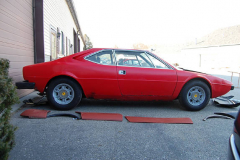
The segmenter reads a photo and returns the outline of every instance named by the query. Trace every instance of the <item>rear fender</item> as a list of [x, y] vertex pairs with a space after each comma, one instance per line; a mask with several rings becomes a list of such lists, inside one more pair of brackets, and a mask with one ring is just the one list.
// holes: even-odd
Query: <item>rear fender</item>
[[69, 72], [65, 72], [61, 73], [52, 77], [48, 82], [45, 87], [44, 91], [46, 91], [47, 88], [50, 83], [55, 79], [63, 77], [67, 77], [71, 79], [72, 80], [73, 80], [78, 83], [81, 88], [83, 92], [83, 98], [85, 96], [83, 87], [82, 87], [80, 82], [78, 78], [73, 74]]

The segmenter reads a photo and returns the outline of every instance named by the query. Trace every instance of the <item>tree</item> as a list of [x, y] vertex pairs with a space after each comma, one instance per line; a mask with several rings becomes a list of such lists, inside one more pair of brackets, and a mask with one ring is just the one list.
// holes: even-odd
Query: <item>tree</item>
[[13, 148], [15, 142], [14, 137], [14, 131], [17, 129], [9, 123], [11, 111], [11, 106], [16, 103], [19, 102], [19, 99], [16, 92], [16, 87], [17, 86], [13, 85], [12, 80], [8, 75], [9, 64], [9, 60], [0, 58], [0, 63], [0, 159], [3, 160], [7, 160], [9, 155], [10, 150]]
[[89, 37], [85, 34], [84, 35], [84, 39], [85, 43], [84, 50], [87, 50], [93, 48], [92, 42], [91, 42]]

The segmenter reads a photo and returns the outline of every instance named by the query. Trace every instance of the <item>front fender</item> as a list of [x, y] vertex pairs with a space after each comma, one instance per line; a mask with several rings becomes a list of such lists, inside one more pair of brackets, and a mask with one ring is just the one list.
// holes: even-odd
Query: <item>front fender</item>
[[173, 94], [173, 99], [176, 99], [179, 95], [181, 91], [185, 84], [189, 82], [189, 81], [196, 80], [201, 80], [205, 82], [209, 86], [211, 93], [211, 98], [212, 96], [212, 91], [213, 85], [212, 87], [211, 79], [208, 77], [212, 75], [209, 75], [195, 72], [179, 71], [177, 73], [178, 78], [177, 82], [176, 87]]

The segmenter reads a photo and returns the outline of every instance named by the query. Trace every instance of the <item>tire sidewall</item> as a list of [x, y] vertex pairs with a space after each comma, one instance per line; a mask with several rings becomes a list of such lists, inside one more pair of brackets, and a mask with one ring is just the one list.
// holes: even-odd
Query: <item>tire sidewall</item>
[[[209, 102], [210, 98], [210, 94], [211, 94], [210, 90], [207, 84], [201, 81], [197, 80], [194, 80], [190, 82], [185, 85], [182, 90], [180, 94], [179, 101], [184, 108], [190, 111], [198, 111], [206, 107]], [[189, 103], [188, 99], [187, 98], [188, 91], [193, 87], [195, 86], [198, 86], [202, 88], [205, 92], [205, 100], [199, 105], [195, 106]]]
[[[66, 78], [60, 78], [53, 80], [49, 85], [47, 91], [47, 98], [50, 103], [55, 109], [62, 110], [69, 110], [73, 108], [78, 105], [81, 100], [82, 96], [82, 90], [80, 86], [74, 81], [70, 79]], [[53, 91], [56, 86], [62, 83], [64, 83], [69, 85], [73, 88], [74, 92], [74, 97], [72, 101], [70, 103], [66, 104], [60, 104], [55, 101], [53, 95]]]

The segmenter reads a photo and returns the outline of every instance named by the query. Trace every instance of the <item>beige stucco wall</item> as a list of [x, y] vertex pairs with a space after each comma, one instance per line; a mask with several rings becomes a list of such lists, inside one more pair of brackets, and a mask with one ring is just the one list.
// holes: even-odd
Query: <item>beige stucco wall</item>
[[[15, 0], [1, 0], [0, 3], [0, 58], [5, 58], [10, 60], [10, 65], [9, 74], [11, 78], [12, 78], [14, 82], [23, 80], [22, 69], [24, 66], [34, 64], [34, 58], [33, 35], [33, 27], [32, 4], [32, 0], [17, 1]], [[17, 90], [19, 97], [21, 97], [33, 91], [31, 90]]]

